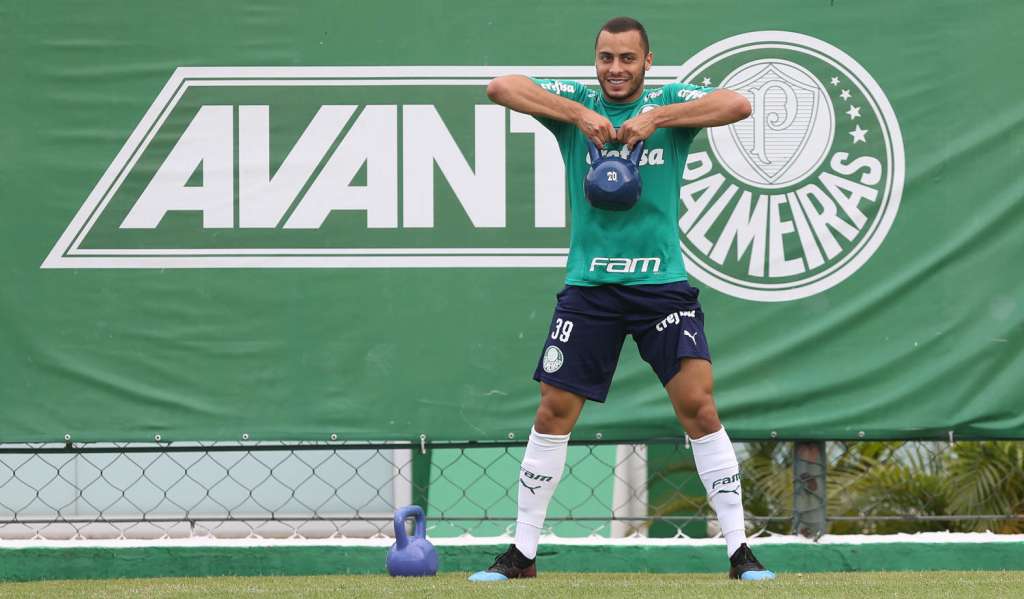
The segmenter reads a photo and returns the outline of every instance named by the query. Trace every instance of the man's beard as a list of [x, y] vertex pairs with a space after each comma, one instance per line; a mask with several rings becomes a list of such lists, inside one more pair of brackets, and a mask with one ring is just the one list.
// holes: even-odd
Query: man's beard
[[600, 80], [602, 90], [606, 97], [617, 100], [629, 98], [635, 94], [636, 94], [637, 90], [643, 88], [645, 79], [645, 75], [642, 71], [639, 76], [631, 78], [628, 83], [633, 83], [633, 85], [629, 87], [623, 92], [616, 96], [613, 96], [609, 91], [610, 84], [607, 83], [607, 77]]

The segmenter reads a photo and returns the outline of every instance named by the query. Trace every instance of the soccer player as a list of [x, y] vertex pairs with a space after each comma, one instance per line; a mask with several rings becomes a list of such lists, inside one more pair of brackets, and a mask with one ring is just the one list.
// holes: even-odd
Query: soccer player
[[[679, 243], [679, 187], [690, 144], [701, 128], [727, 125], [749, 117], [752, 108], [744, 96], [728, 90], [677, 83], [645, 91], [644, 78], [653, 61], [645, 28], [633, 18], [619, 17], [608, 21], [599, 31], [594, 45], [599, 92], [577, 82], [533, 79], [519, 75], [500, 76], [489, 83], [487, 93], [491, 101], [537, 118], [556, 136], [565, 164], [572, 211], [571, 240], [565, 289], [561, 291], [534, 378], [540, 382], [541, 399], [522, 462], [518, 485], [518, 513], [514, 544], [487, 569], [470, 576], [471, 581], [493, 581], [535, 576], [538, 542], [550, 500], [563, 473], [570, 434], [587, 399], [604, 403], [626, 334], [630, 334], [664, 386], [683, 429], [690, 438], [695, 464], [725, 536], [731, 577], [746, 580], [775, 578], [760, 564], [746, 544], [738, 462], [728, 435], [720, 423], [712, 394], [713, 377], [697, 289], [688, 285]], [[603, 211], [586, 202], [582, 183], [588, 168], [587, 140], [616, 151], [646, 141], [640, 168], [644, 188], [639, 202], [628, 211]]]

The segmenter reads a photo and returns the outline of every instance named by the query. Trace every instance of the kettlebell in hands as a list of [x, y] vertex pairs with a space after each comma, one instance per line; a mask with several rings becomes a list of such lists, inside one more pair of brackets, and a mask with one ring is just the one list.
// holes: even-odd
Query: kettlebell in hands
[[639, 163], [643, 152], [644, 144], [643, 140], [637, 143], [630, 154], [628, 160], [615, 156], [602, 156], [596, 145], [588, 140], [588, 149], [591, 160], [591, 168], [585, 177], [584, 188], [586, 198], [595, 208], [614, 211], [625, 211], [633, 207], [640, 197], [642, 190], [642, 182], [639, 172]]

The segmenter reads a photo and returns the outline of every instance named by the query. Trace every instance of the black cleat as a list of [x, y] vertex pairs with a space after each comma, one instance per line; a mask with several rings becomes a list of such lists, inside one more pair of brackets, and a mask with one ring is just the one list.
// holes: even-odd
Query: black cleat
[[738, 548], [730, 558], [730, 566], [729, 576], [731, 579], [748, 580], [770, 580], [775, 578], [775, 574], [771, 571], [766, 569], [757, 559], [745, 542]]
[[493, 565], [486, 570], [477, 572], [469, 577], [469, 581], [484, 582], [502, 581], [517, 578], [529, 578], [536, 577], [535, 559], [526, 558], [512, 543], [506, 552], [498, 556]]

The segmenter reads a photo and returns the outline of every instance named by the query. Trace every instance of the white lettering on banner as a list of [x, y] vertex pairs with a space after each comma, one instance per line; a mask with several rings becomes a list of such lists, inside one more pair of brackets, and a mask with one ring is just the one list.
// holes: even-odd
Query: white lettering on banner
[[766, 220], [766, 204], [760, 200], [765, 196], [761, 196], [751, 209], [751, 193], [744, 192], [725, 225], [723, 230], [710, 255], [711, 259], [721, 264], [731, 248], [735, 243], [737, 258], [742, 258], [749, 248], [750, 252], [748, 273], [752, 276], [764, 276], [764, 267]]
[[[282, 227], [289, 229], [319, 229], [333, 210], [366, 211], [368, 228], [398, 228], [398, 109], [395, 105], [321, 106], [275, 173], [270, 175], [270, 106], [238, 106], [239, 228], [276, 228], [294, 205], [294, 210]], [[403, 227], [428, 228], [434, 225], [434, 164], [445, 177], [472, 224], [478, 228], [505, 227], [505, 146], [504, 107], [481, 105], [475, 107], [475, 166], [469, 165], [433, 106], [411, 105], [402, 109]], [[233, 106], [202, 106], [121, 224], [121, 228], [156, 228], [168, 211], [202, 211], [204, 228], [234, 228], [234, 149]], [[512, 112], [510, 132], [534, 134], [535, 175], [535, 227], [565, 227], [564, 167], [555, 137], [532, 117]], [[352, 187], [351, 180], [366, 165], [367, 184]], [[355, 120], [332, 154], [326, 155], [354, 114]], [[186, 185], [201, 167], [202, 186]], [[310, 188], [300, 199], [299, 194], [308, 182]], [[310, 184], [318, 165], [325, 164]]]
[[403, 226], [408, 227], [434, 227], [434, 195], [433, 166], [435, 162], [448, 181], [475, 227], [505, 227], [505, 154], [504, 131], [505, 109], [499, 106], [479, 105], [475, 107], [475, 148], [476, 170], [470, 167], [434, 107], [425, 105], [408, 105], [403, 107]]
[[244, 228], [275, 228], [291, 206], [355, 111], [356, 106], [322, 106], [306, 128], [273, 176], [270, 175], [270, 106], [239, 106], [238, 114], [239, 227]]
[[[396, 118], [396, 106], [366, 106], [348, 132], [285, 224], [286, 229], [319, 229], [330, 213], [336, 210], [365, 210], [367, 228], [394, 228], [398, 227], [397, 192], [397, 149], [395, 143], [397, 137]], [[367, 179], [365, 187], [349, 185], [364, 163], [367, 167]]]
[[[42, 268], [371, 267], [407, 267], [564, 268], [569, 250], [558, 230], [568, 227], [565, 170], [556, 138], [534, 118], [476, 99], [490, 80], [509, 71], [503, 67], [183, 67], [175, 70], [43, 261]], [[593, 66], [523, 67], [521, 72], [542, 78], [592, 81]], [[609, 259], [608, 272], [659, 272], [660, 258]], [[308, 97], [311, 89], [338, 100], [299, 110], [295, 104], [265, 98]], [[506, 152], [532, 151], [533, 172], [510, 183], [511, 168], [524, 168]], [[676, 67], [654, 67], [647, 82], [658, 87], [676, 76]], [[664, 148], [646, 148], [640, 163], [649, 166], [665, 165]], [[533, 206], [511, 208], [509, 194], [530, 196], [518, 181], [533, 186]], [[595, 96], [596, 92], [569, 82], [551, 85], [558, 93]], [[117, 229], [137, 231], [165, 227], [159, 244], [150, 244], [145, 235], [116, 233]], [[395, 99], [369, 105], [347, 100], [371, 92], [373, 96]], [[238, 100], [205, 104], [209, 90]], [[468, 228], [497, 230], [494, 236], [464, 236]], [[426, 230], [413, 239], [386, 231]], [[406, 104], [410, 91], [428, 100], [420, 104]], [[238, 234], [217, 235], [223, 229], [234, 229]], [[353, 233], [327, 237], [327, 231]], [[450, 214], [466, 216], [452, 223]]]
[[[711, 173], [706, 153], [700, 152], [691, 157], [680, 194], [685, 213], [680, 220], [680, 228], [693, 246], [721, 266], [730, 254], [745, 263], [747, 274], [754, 277], [783, 277], [797, 275], [818, 267], [840, 254], [843, 249], [835, 236], [835, 232], [848, 241], [855, 239], [867, 221], [860, 207], [866, 202], [875, 202], [879, 194], [869, 184], [878, 183], [881, 164], [872, 156], [863, 156], [850, 161], [848, 153], [838, 152], [831, 158], [830, 167], [837, 172], [859, 180], [849, 179], [827, 171], [819, 175], [819, 183], [809, 182], [792, 192], [781, 194], [757, 194], [731, 184], [722, 191], [726, 178], [720, 173]], [[786, 238], [795, 234], [802, 256], [786, 257]], [[714, 224], [725, 221], [716, 240], [707, 239]], [[825, 251], [823, 259], [819, 246]], [[783, 207], [789, 214], [784, 216]]]
[[[187, 127], [121, 224], [121, 228], [156, 228], [168, 211], [202, 211], [204, 228], [230, 228], [234, 226], [233, 190], [234, 182], [234, 151], [233, 110], [231, 106], [202, 106]], [[202, 186], [187, 186], [187, 183], [198, 168], [202, 168]]]
[[534, 226], [538, 228], [562, 228], [566, 226], [565, 166], [554, 134], [533, 117], [514, 111], [509, 111], [510, 133], [531, 133], [534, 138], [534, 195], [535, 199]]
[[787, 201], [786, 195], [771, 195], [769, 199], [769, 250], [768, 255], [769, 277], [776, 277], [790, 276], [804, 272], [802, 262], [799, 258], [787, 260], [784, 253], [784, 236], [795, 231], [793, 222], [781, 220], [779, 206]]

